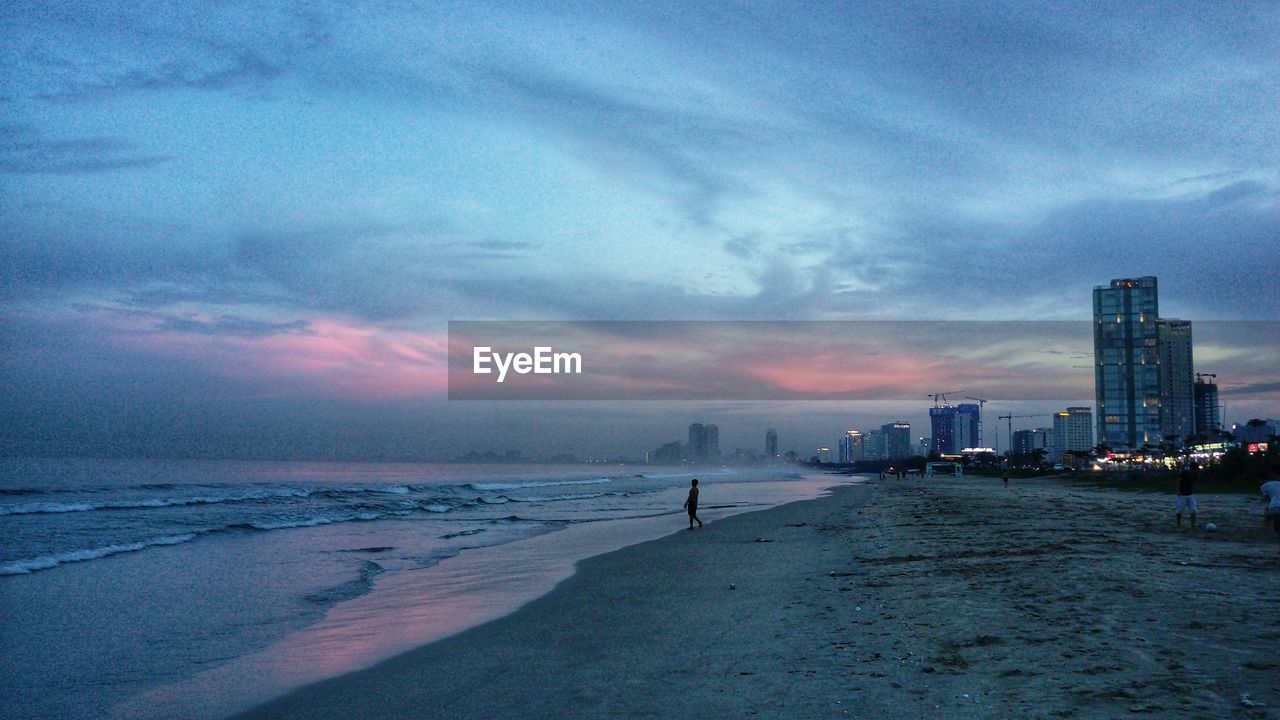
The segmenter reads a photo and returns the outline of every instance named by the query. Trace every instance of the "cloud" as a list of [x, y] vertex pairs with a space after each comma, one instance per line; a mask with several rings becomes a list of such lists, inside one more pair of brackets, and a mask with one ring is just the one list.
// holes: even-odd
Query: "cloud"
[[133, 143], [118, 138], [99, 137], [53, 140], [45, 138], [29, 125], [0, 125], [0, 173], [27, 174], [64, 174], [95, 173], [152, 166], [173, 160], [173, 156], [140, 154]]
[[252, 50], [243, 50], [220, 61], [200, 63], [193, 61], [172, 61], [157, 66], [131, 69], [118, 73], [78, 79], [37, 97], [45, 100], [66, 101], [98, 100], [122, 94], [187, 89], [203, 91], [217, 91], [245, 85], [262, 84], [283, 75], [284, 69]]
[[157, 330], [163, 332], [188, 333], [211, 336], [262, 337], [279, 334], [299, 333], [304, 334], [312, 333], [310, 320], [299, 320], [288, 322], [271, 322], [227, 315], [221, 315], [213, 318], [168, 316], [163, 318], [156, 326]]

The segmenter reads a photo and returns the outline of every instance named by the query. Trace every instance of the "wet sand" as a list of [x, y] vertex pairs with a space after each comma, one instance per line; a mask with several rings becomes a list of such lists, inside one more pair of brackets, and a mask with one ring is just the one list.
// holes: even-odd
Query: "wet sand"
[[737, 516], [584, 561], [556, 590], [504, 618], [402, 655], [373, 668], [311, 686], [241, 716], [245, 718], [846, 717], [1080, 718], [1129, 717], [1280, 718], [1280, 541], [1261, 525], [1258, 503], [1239, 496], [1201, 496], [1201, 522], [1215, 522], [1219, 531], [1173, 529], [1172, 496], [1078, 488], [1050, 480], [1014, 481], [1008, 490], [993, 479], [883, 481], [839, 489], [830, 497]]

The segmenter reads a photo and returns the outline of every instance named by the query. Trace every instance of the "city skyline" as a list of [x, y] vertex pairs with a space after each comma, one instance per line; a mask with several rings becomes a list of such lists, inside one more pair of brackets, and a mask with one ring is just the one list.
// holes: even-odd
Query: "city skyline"
[[[781, 389], [778, 402], [449, 402], [447, 322], [471, 320], [634, 321], [1089, 321], [1089, 288], [1112, 277], [1160, 277], [1162, 316], [1195, 322], [1196, 371], [1217, 373], [1226, 423], [1280, 414], [1273, 341], [1247, 329], [1214, 342], [1208, 322], [1278, 322], [1273, 243], [1280, 234], [1280, 81], [1276, 74], [1280, 11], [1274, 3], [1066, 6], [1056, 3], [818, 3], [799, 8], [707, 3], [672, 12], [652, 5], [297, 6], [285, 3], [10, 2], [0, 14], [5, 59], [0, 74], [0, 452], [13, 454], [385, 459], [454, 457], [469, 450], [639, 454], [695, 420], [718, 424], [722, 447], [757, 447], [764, 428], [776, 427], [784, 449], [829, 445], [853, 423], [929, 425], [924, 394], [957, 387], [989, 399], [983, 417], [1043, 413], [1091, 403], [1088, 362], [993, 342], [976, 348], [955, 337], [946, 376], [905, 337], [853, 367], [826, 344], [762, 346], [733, 378]], [[1015, 369], [1070, 381], [993, 395], [988, 388]], [[852, 397], [842, 404], [793, 402], [837, 389]]]

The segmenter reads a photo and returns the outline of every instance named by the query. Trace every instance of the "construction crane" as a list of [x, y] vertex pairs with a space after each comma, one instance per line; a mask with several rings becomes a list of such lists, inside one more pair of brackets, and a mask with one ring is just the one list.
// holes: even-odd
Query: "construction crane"
[[[978, 419], [979, 439], [979, 443], [983, 442], [982, 421], [982, 412], [988, 400], [969, 396], [964, 396], [964, 399], [972, 400], [979, 403], [979, 415]], [[998, 437], [998, 431], [997, 430], [994, 449], [997, 457], [999, 456]]]
[[951, 394], [953, 395], [963, 391], [961, 390], [956, 390], [954, 391], [950, 391], [938, 393], [926, 394], [926, 397], [932, 398], [934, 403], [934, 407], [940, 407], [939, 400], [940, 399], [943, 406], [945, 406], [947, 402], [946, 395]]
[[1014, 415], [1010, 414], [1008, 415], [1002, 415], [998, 416], [998, 419], [1006, 419], [1008, 423], [1009, 451], [1011, 458], [1013, 453], [1012, 432], [1012, 419], [1017, 418], [1051, 417], [1052, 417], [1052, 414], [1032, 414]]

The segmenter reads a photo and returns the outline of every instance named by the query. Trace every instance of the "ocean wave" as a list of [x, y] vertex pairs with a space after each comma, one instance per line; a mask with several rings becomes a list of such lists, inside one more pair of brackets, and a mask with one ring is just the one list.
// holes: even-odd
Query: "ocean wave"
[[535, 481], [504, 483], [469, 483], [470, 488], [481, 491], [494, 491], [517, 490], [529, 488], [548, 487], [567, 485], [583, 485], [606, 484], [613, 481], [608, 478], [597, 478], [593, 479], [576, 479]]
[[9, 575], [28, 574], [34, 571], [48, 569], [68, 563], [92, 560], [118, 554], [139, 551], [149, 547], [178, 545], [193, 540], [198, 536], [195, 532], [130, 543], [115, 544], [97, 548], [71, 551], [8, 563], [0, 567], [0, 575]]
[[228, 526], [229, 529], [277, 530], [282, 529], [311, 527], [345, 522], [377, 520], [382, 514], [373, 512], [366, 512], [340, 516], [317, 516], [302, 518], [283, 518], [278, 520], [262, 521], [256, 521], [245, 523], [240, 523]]
[[439, 536], [439, 539], [451, 539], [479, 534], [485, 532], [485, 528], [478, 528], [476, 529], [472, 529], [453, 532]]
[[594, 493], [566, 494], [561, 495], [509, 497], [509, 500], [513, 502], [551, 502], [581, 500], [599, 498], [608, 495], [618, 495], [618, 493], [610, 493], [596, 492]]
[[226, 496], [198, 496], [174, 498], [154, 498], [69, 502], [39, 502], [10, 505], [0, 505], [0, 515], [43, 514], [108, 510], [141, 509], [244, 502], [288, 498], [306, 498], [312, 493], [309, 489], [289, 489], [252, 492]]
[[320, 592], [309, 594], [305, 599], [309, 602], [322, 605], [331, 605], [366, 594], [373, 589], [375, 578], [384, 572], [384, 568], [376, 562], [367, 560], [362, 563], [358, 578]]

